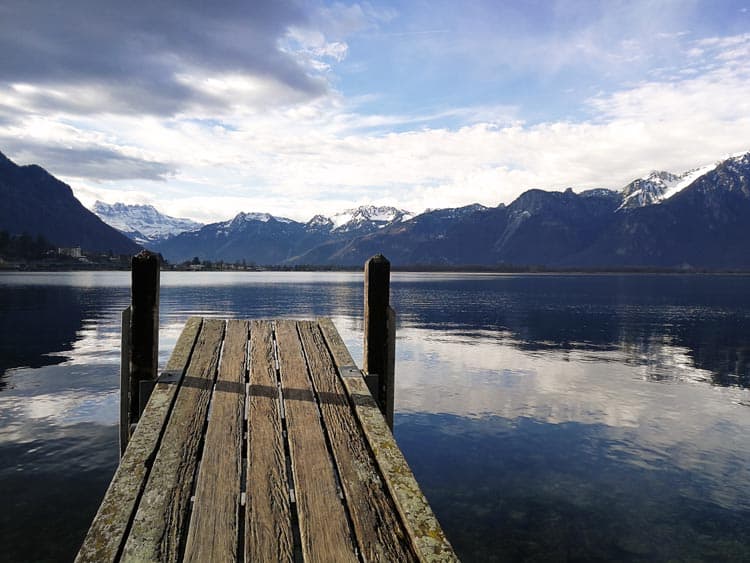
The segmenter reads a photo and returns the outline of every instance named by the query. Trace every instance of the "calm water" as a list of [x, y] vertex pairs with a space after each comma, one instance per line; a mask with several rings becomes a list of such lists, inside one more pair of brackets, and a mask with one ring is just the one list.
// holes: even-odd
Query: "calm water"
[[[395, 435], [458, 554], [466, 561], [683, 561], [750, 561], [750, 276], [604, 276], [395, 274], [391, 298], [399, 314]], [[117, 464], [119, 314], [129, 300], [128, 273], [12, 274], [0, 274], [0, 561], [67, 561], [73, 557]], [[331, 316], [358, 362], [361, 358], [361, 274], [264, 274], [183, 273], [162, 275], [161, 358], [164, 363], [186, 318], [195, 314], [225, 317]]]

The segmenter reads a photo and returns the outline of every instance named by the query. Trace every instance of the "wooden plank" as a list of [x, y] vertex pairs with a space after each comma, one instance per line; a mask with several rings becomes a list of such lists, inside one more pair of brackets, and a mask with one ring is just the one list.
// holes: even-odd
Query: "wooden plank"
[[[353, 404], [355, 412], [372, 450], [382, 475], [396, 505], [416, 553], [420, 561], [458, 561], [454, 552], [394, 439], [378, 406], [372, 397], [362, 377], [345, 376], [341, 378]], [[354, 363], [349, 353], [330, 319], [319, 319], [319, 325], [339, 371], [343, 375], [349, 372]]]
[[168, 416], [179, 381], [188, 363], [197, 337], [201, 327], [202, 319], [193, 316], [187, 322], [177, 342], [166, 367], [167, 372], [160, 377], [152, 394], [148, 406], [131, 438], [115, 474], [76, 558], [76, 562], [115, 562], [144, 483], [149, 468], [144, 462], [152, 456], [158, 446], [162, 428]]
[[333, 465], [327, 449], [319, 412], [311, 386], [304, 357], [294, 321], [278, 321], [276, 327], [281, 380], [287, 423], [287, 431], [294, 479], [303, 556], [306, 561], [358, 561], [352, 542], [344, 506], [339, 499]]
[[230, 320], [227, 324], [223, 351], [216, 384], [211, 404], [211, 414], [206, 433], [204, 449], [200, 466], [185, 552], [184, 560], [199, 562], [214, 561], [233, 562], [238, 560], [243, 430], [244, 432], [245, 376], [247, 367], [248, 321]]
[[253, 321], [251, 326], [250, 349], [250, 383], [248, 403], [248, 464], [246, 488], [245, 561], [270, 561], [289, 562], [293, 560], [293, 544], [292, 521], [281, 414], [276, 372], [272, 328], [269, 321]]
[[416, 560], [398, 514], [389, 493], [383, 484], [339, 377], [317, 323], [309, 322], [299, 322], [298, 327], [313, 383], [320, 400], [320, 406], [331, 445], [360, 551], [365, 561], [404, 562]]
[[216, 375], [224, 330], [224, 321], [206, 319], [178, 394], [139, 506], [123, 551], [122, 561], [177, 561], [180, 557], [196, 470], [198, 453], [214, 380]]

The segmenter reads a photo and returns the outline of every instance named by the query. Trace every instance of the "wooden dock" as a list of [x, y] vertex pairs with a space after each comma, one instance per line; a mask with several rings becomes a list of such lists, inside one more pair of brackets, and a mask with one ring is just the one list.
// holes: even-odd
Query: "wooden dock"
[[168, 363], [159, 376], [104, 499], [79, 552], [76, 561], [218, 561], [453, 561], [457, 559], [393, 438], [387, 422], [330, 319], [311, 321], [277, 320], [222, 320], [189, 318]]

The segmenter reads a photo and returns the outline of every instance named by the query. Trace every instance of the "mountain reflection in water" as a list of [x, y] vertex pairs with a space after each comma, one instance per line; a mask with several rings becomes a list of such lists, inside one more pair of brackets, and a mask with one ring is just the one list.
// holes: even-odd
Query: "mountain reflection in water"
[[[395, 273], [391, 297], [399, 317], [397, 348], [396, 437], [453, 544], [464, 560], [750, 560], [750, 440], [750, 276], [409, 274]], [[0, 495], [6, 508], [0, 515], [0, 560], [69, 560], [76, 551], [117, 463], [119, 314], [129, 300], [128, 273], [84, 273], [0, 274]], [[357, 361], [362, 353], [362, 275], [345, 273], [163, 273], [160, 358], [163, 364], [189, 315], [250, 318], [331, 316]]]

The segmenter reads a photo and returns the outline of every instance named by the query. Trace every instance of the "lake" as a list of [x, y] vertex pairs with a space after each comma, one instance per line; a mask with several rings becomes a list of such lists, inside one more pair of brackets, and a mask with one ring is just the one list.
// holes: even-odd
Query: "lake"
[[[750, 561], [750, 275], [528, 275], [395, 273], [392, 279], [392, 304], [398, 313], [395, 436], [453, 545], [464, 561]], [[0, 273], [0, 561], [69, 561], [75, 555], [118, 462], [119, 313], [129, 303], [129, 274], [125, 272]], [[362, 275], [353, 273], [162, 273], [160, 358], [163, 365], [189, 315], [250, 318], [331, 316], [360, 366], [362, 351]]]

